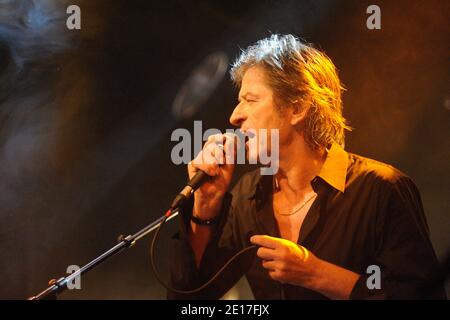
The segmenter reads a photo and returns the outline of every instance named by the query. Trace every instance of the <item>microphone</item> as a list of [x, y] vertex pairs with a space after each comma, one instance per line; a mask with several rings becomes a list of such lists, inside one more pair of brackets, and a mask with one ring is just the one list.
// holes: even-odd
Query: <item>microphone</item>
[[171, 208], [171, 210], [175, 210], [177, 208], [185, 201], [190, 198], [195, 191], [196, 190], [207, 180], [207, 179], [211, 177], [203, 171], [202, 170], [198, 170], [194, 176], [189, 181], [186, 185], [181, 191], [175, 198], [172, 203]]
[[[171, 211], [176, 209], [192, 196], [192, 195], [206, 180], [210, 178], [208, 174], [201, 170], [198, 170], [194, 176], [190, 180], [177, 196], [176, 196], [171, 205]], [[232, 133], [228, 132], [224, 134], [230, 137], [239, 139], [239, 137]], [[218, 144], [217, 147], [224, 151], [224, 147], [223, 144]], [[219, 163], [219, 168], [221, 165]]]

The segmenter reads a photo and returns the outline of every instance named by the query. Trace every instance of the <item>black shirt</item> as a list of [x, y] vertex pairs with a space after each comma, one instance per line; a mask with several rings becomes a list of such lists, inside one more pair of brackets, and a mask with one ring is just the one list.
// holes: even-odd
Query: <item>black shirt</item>
[[[409, 177], [389, 165], [346, 152], [335, 143], [330, 149], [320, 173], [310, 183], [318, 195], [308, 212], [301, 227], [298, 243], [311, 251], [319, 258], [362, 275], [351, 292], [351, 298], [357, 299], [374, 298], [378, 299], [413, 298], [446, 298], [442, 287], [425, 297], [420, 290], [437, 267], [437, 260], [429, 239], [428, 229], [418, 189]], [[272, 206], [272, 176], [261, 176], [258, 169], [243, 176], [231, 192], [226, 195], [222, 210], [222, 219], [205, 251], [200, 265], [197, 270], [193, 253], [187, 239], [192, 203], [182, 208], [180, 233], [175, 237], [174, 254], [171, 271], [171, 284], [178, 289], [192, 289], [204, 283], [236, 252], [251, 245], [249, 239], [252, 235], [261, 234], [280, 237]], [[192, 295], [167, 294], [169, 298], [189, 298], [218, 299], [224, 294], [245, 274], [256, 299], [323, 299], [327, 297], [302, 287], [280, 283], [270, 278], [267, 271], [262, 267], [260, 258], [256, 257], [256, 250], [252, 250], [237, 260], [210, 286], [198, 294]], [[381, 271], [381, 289], [369, 289], [366, 284], [367, 279], [372, 273], [367, 268], [371, 265], [377, 265]]]

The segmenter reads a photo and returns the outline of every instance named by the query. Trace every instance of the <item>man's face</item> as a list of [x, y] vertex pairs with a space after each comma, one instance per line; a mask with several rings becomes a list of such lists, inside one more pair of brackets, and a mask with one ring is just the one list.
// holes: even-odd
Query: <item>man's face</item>
[[[259, 147], [257, 152], [246, 152], [250, 162], [257, 160], [253, 158], [257, 155], [260, 161], [261, 154], [271, 155], [274, 148], [271, 148], [271, 130], [275, 129], [279, 130], [280, 138], [280, 142], [283, 134], [292, 129], [287, 120], [280, 111], [276, 110], [273, 97], [273, 91], [266, 83], [264, 70], [260, 67], [256, 66], [248, 69], [245, 73], [242, 80], [240, 91], [238, 97], [239, 103], [235, 108], [230, 118], [230, 123], [235, 126], [239, 127], [243, 133], [253, 132], [257, 135], [249, 135], [249, 140], [246, 144], [247, 149], [251, 145]], [[267, 129], [267, 143], [262, 143], [264, 139], [260, 139], [262, 134], [259, 129]]]

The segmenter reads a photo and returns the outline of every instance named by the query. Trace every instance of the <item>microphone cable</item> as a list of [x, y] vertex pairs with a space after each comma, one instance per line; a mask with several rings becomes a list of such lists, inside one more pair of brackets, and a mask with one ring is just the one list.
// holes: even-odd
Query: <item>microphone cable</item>
[[156, 267], [155, 258], [155, 249], [156, 243], [163, 226], [168, 218], [174, 213], [173, 209], [169, 209], [166, 213], [164, 218], [159, 225], [155, 233], [151, 243], [150, 258], [151, 262], [152, 270], [158, 282], [162, 285], [168, 290], [175, 293], [180, 294], [192, 294], [197, 293], [201, 291], [210, 285], [221, 273], [234, 261], [240, 256], [249, 251], [258, 247], [259, 246], [253, 245], [249, 246], [241, 250], [232, 256], [212, 277], [202, 285], [197, 288], [189, 290], [183, 290], [177, 289], [172, 287], [163, 280], [158, 271]]

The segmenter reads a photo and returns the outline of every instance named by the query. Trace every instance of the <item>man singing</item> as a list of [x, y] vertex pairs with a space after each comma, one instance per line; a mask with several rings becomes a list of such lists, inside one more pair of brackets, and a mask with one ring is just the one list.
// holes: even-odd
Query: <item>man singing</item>
[[[244, 133], [251, 131], [258, 133], [250, 139], [261, 140], [260, 129], [279, 130], [277, 172], [272, 175], [262, 175], [259, 169], [246, 174], [238, 182], [232, 191], [228, 192], [235, 165], [225, 154], [225, 165], [219, 165], [218, 155], [229, 149], [234, 137], [227, 135], [213, 135], [188, 168], [190, 178], [200, 169], [212, 177], [195, 192], [193, 201], [182, 208], [181, 230], [175, 240], [175, 258], [172, 265], [171, 284], [178, 289], [192, 289], [204, 283], [232, 256], [245, 247], [257, 245], [258, 249], [248, 253], [236, 260], [209, 286], [194, 296], [168, 293], [169, 298], [193, 298], [218, 299], [225, 293], [245, 274], [256, 299], [378, 299], [441, 298], [445, 296], [441, 288], [425, 296], [422, 289], [438, 263], [429, 239], [428, 230], [419, 193], [411, 178], [389, 165], [344, 151], [344, 134], [348, 127], [342, 114], [341, 85], [334, 65], [326, 55], [291, 35], [273, 35], [244, 50], [232, 66], [231, 77], [239, 89], [238, 103], [229, 120]], [[378, 269], [380, 281], [369, 278]], [[263, 151], [270, 153], [273, 146], [269, 142]]]

